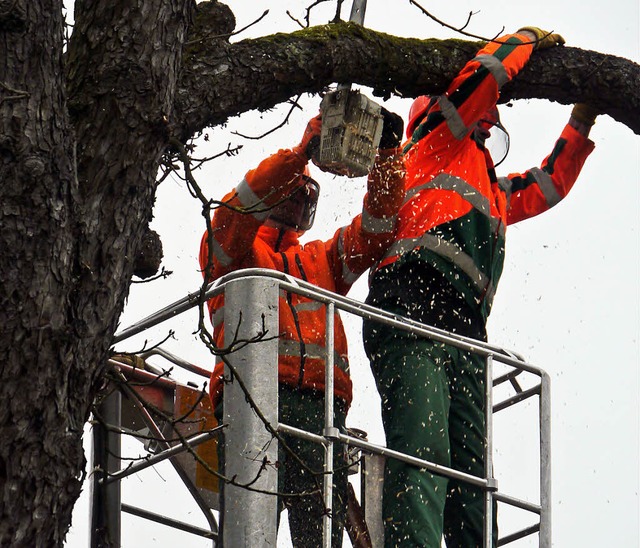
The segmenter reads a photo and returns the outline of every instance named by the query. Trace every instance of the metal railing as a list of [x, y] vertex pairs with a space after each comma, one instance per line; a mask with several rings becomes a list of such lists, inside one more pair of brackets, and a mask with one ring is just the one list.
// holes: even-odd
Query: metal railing
[[[147, 407], [148, 403], [135, 389], [154, 389], [159, 393], [174, 397], [177, 383], [167, 377], [164, 371], [147, 364], [141, 369], [111, 358], [108, 363], [114, 375], [123, 381], [115, 384], [94, 412], [99, 418], [93, 425], [93, 470], [91, 486], [90, 548], [118, 548], [121, 544], [121, 512], [126, 513], [212, 540], [215, 547], [218, 536], [217, 520], [211, 509], [210, 500], [205, 499], [178, 457], [183, 453], [211, 440], [218, 434], [219, 428], [187, 436], [177, 444], [171, 438], [171, 429], [165, 434], [166, 422], [157, 419]], [[204, 515], [209, 527], [205, 529], [122, 502], [120, 481], [168, 459], [175, 471]], [[127, 434], [153, 444], [154, 448], [147, 447], [151, 455], [121, 469], [121, 434]], [[143, 358], [158, 355], [185, 370], [208, 379], [210, 373], [160, 348], [138, 354]], [[123, 417], [125, 408], [136, 414], [138, 421], [134, 428], [128, 427]], [[141, 437], [142, 430], [146, 433]]]
[[[490, 344], [443, 331], [375, 308], [317, 287], [282, 273], [261, 269], [248, 269], [226, 275], [209, 286], [203, 298], [208, 299], [225, 292], [225, 345], [234, 345], [234, 350], [225, 357], [233, 367], [237, 381], [226, 383], [224, 393], [225, 455], [225, 475], [235, 480], [224, 487], [225, 497], [221, 518], [225, 546], [249, 546], [276, 545], [277, 498], [267, 493], [277, 493], [277, 441], [265, 424], [280, 432], [298, 436], [321, 444], [325, 447], [324, 504], [330, 511], [332, 497], [333, 451], [336, 443], [357, 447], [368, 454], [398, 459], [422, 469], [479, 487], [485, 494], [485, 547], [491, 547], [492, 511], [494, 500], [535, 514], [539, 519], [532, 525], [501, 538], [498, 544], [503, 545], [539, 532], [539, 547], [551, 547], [550, 482], [550, 379], [543, 370], [528, 363], [518, 354]], [[322, 435], [306, 432], [278, 422], [277, 342], [279, 293], [283, 291], [295, 293], [324, 304], [326, 308], [326, 363], [333, 363], [333, 338], [334, 312], [339, 310], [454, 346], [486, 358], [486, 430], [485, 477], [477, 477], [428, 461], [400, 453], [340, 431], [333, 426], [333, 397], [325, 397], [325, 423]], [[539, 455], [539, 503], [532, 503], [500, 492], [493, 474], [493, 414], [535, 396], [539, 397], [540, 450]], [[116, 334], [116, 342], [120, 342], [198, 305], [202, 296], [201, 292], [195, 292]], [[493, 387], [509, 383], [517, 394], [499, 402], [493, 402]], [[323, 516], [324, 546], [331, 546], [331, 511]], [[526, 373], [537, 378], [535, 386], [523, 390], [518, 378]], [[333, 395], [333, 367], [326, 367], [326, 395]], [[493, 378], [494, 360], [511, 368], [506, 374]], [[184, 362], [185, 369], [200, 368]], [[251, 527], [240, 526], [251, 522]]]

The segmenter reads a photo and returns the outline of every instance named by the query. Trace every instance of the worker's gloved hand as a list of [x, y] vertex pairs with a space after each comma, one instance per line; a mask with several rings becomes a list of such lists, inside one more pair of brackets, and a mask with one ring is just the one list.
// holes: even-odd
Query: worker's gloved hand
[[571, 113], [571, 117], [580, 122], [588, 126], [594, 125], [596, 117], [601, 113], [596, 109], [590, 105], [585, 103], [576, 103], [573, 108]]
[[321, 119], [321, 115], [318, 115], [309, 121], [307, 125], [301, 141], [298, 147], [308, 159], [317, 158], [320, 147], [320, 136], [322, 124]]
[[547, 32], [537, 27], [527, 26], [519, 29], [518, 33], [523, 31], [531, 33], [535, 36], [536, 42], [534, 46], [534, 50], [539, 49], [544, 49], [565, 44], [565, 40], [560, 34]]
[[383, 116], [383, 129], [378, 149], [389, 149], [396, 148], [400, 145], [404, 129], [404, 122], [400, 116], [382, 107], [381, 112]]

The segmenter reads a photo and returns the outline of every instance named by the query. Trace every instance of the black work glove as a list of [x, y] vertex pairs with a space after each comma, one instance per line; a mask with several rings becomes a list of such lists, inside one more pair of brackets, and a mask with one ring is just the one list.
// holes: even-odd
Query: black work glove
[[382, 107], [381, 112], [383, 119], [383, 129], [378, 149], [390, 149], [399, 147], [401, 142], [404, 129], [404, 122], [400, 116]]

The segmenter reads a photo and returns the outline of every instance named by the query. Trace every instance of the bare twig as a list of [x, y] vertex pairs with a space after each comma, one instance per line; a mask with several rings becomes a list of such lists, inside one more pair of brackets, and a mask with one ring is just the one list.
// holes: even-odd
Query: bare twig
[[161, 272], [155, 276], [142, 280], [132, 280], [132, 284], [137, 284], [148, 283], [157, 280], [161, 278], [166, 278], [172, 275], [173, 271], [166, 270], [165, 267], [162, 267]]
[[186, 46], [192, 45], [203, 41], [209, 39], [215, 39], [228, 38], [237, 35], [241, 33], [260, 22], [264, 18], [266, 17], [270, 10], [265, 10], [261, 16], [251, 23], [240, 29], [226, 34], [207, 34], [202, 37], [185, 43]]
[[260, 135], [256, 136], [250, 136], [234, 131], [234, 134], [247, 139], [258, 140], [274, 132], [282, 127], [287, 124], [291, 115], [296, 108], [302, 109], [298, 102], [301, 96], [302, 95], [298, 95], [295, 100], [291, 101], [287, 101], [291, 103], [291, 107], [284, 119], [281, 123], [264, 133]]
[[[409, 3], [415, 6], [423, 12], [427, 16], [440, 25], [445, 27], [465, 36], [489, 42], [502, 43], [504, 42], [497, 38], [504, 32], [505, 28], [503, 25], [502, 29], [492, 38], [489, 38], [468, 32], [464, 30], [468, 25], [474, 13], [470, 12], [466, 23], [460, 28], [455, 27], [441, 20], [428, 11], [415, 0], [409, 0]], [[536, 44], [540, 40], [535, 40], [521, 43], [520, 45]], [[554, 31], [550, 31], [546, 36], [550, 35]]]

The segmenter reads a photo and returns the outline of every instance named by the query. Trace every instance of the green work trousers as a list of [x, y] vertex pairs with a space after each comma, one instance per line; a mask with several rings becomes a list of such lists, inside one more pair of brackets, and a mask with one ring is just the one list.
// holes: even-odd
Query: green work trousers
[[[322, 522], [325, 508], [322, 495], [323, 479], [324, 449], [322, 445], [286, 434], [283, 439], [288, 447], [304, 464], [300, 462], [280, 444], [279, 449], [279, 492], [290, 496], [279, 497], [279, 511], [286, 507], [288, 511], [288, 516], [293, 546], [297, 548], [322, 547]], [[279, 404], [280, 422], [317, 434], [322, 434], [324, 427], [324, 396], [314, 391], [301, 391], [281, 385], [279, 392]], [[347, 499], [347, 465], [342, 444], [336, 443], [334, 447], [334, 469], [332, 511], [332, 547], [337, 548], [342, 546], [343, 531], [346, 519]], [[345, 432], [346, 407], [344, 401], [336, 399], [334, 405], [334, 426]], [[303, 492], [313, 492], [301, 497]]]
[[[278, 496], [278, 522], [283, 509], [287, 508], [290, 533], [294, 548], [319, 547], [323, 545], [323, 517], [325, 510], [323, 495], [324, 446], [319, 444], [290, 435], [283, 435], [286, 448], [280, 442], [278, 450], [278, 491], [282, 496]], [[316, 434], [322, 434], [324, 429], [324, 395], [316, 391], [293, 389], [281, 384], [279, 388], [279, 422]], [[334, 443], [332, 517], [332, 548], [342, 547], [343, 530], [346, 522], [347, 502], [347, 462], [342, 444]], [[334, 426], [340, 430], [345, 432], [346, 402], [335, 398], [334, 403]], [[218, 419], [222, 418], [222, 403], [215, 408]], [[219, 444], [219, 462], [224, 463], [224, 452]]]
[[[383, 424], [389, 448], [484, 478], [484, 377], [485, 371], [484, 358], [459, 350], [453, 346], [418, 337], [368, 320], [364, 327], [364, 342], [381, 399]], [[383, 499], [383, 517], [385, 532], [385, 547], [419, 547], [440, 548], [443, 534], [448, 547], [470, 548], [483, 546], [484, 493], [481, 489], [422, 470], [394, 459], [386, 459]], [[497, 539], [497, 525], [493, 532], [493, 544]]]

